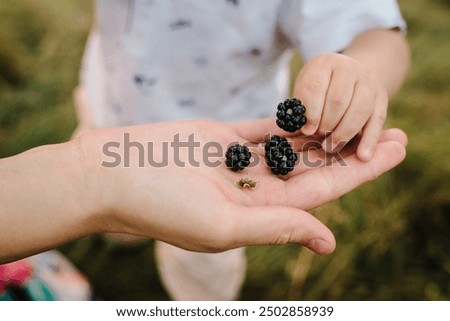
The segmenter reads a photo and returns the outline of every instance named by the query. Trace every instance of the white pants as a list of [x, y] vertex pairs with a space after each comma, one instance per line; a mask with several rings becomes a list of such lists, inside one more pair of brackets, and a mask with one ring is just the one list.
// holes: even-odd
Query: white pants
[[174, 300], [233, 300], [237, 298], [244, 279], [246, 267], [245, 250], [244, 248], [235, 249], [220, 253], [200, 253], [188, 251], [181, 249], [163, 242], [157, 241], [155, 254], [161, 279], [167, 291]]

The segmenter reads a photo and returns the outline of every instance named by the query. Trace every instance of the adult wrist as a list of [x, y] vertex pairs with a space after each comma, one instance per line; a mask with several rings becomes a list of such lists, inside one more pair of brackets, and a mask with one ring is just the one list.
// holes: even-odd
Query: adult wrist
[[72, 156], [71, 165], [72, 170], [76, 175], [74, 187], [78, 190], [76, 192], [77, 196], [75, 201], [79, 206], [84, 225], [83, 229], [91, 233], [99, 233], [110, 232], [115, 229], [111, 225], [111, 217], [114, 211], [112, 192], [113, 186], [109, 180], [110, 176], [109, 173], [105, 173], [102, 166], [101, 153], [101, 148], [97, 146], [97, 137], [100, 131], [95, 131], [95, 133], [90, 132], [86, 133], [69, 142], [65, 143], [65, 147]]
[[13, 157], [0, 160], [0, 171], [2, 178], [0, 182], [0, 202], [2, 210], [0, 212], [0, 262], [10, 261], [23, 257], [31, 255], [98, 231], [94, 207], [85, 198], [86, 192], [85, 175], [79, 161], [77, 148], [73, 141], [68, 143], [43, 146], [35, 148]]
[[73, 237], [77, 238], [102, 231], [97, 222], [102, 208], [96, 199], [95, 185], [92, 183], [96, 181], [96, 174], [87, 167], [81, 152], [77, 141], [70, 141], [62, 144], [44, 146], [37, 148], [37, 152], [45, 153], [47, 160], [46, 170], [50, 171], [47, 175], [53, 182], [53, 191], [48, 196], [49, 199], [53, 197], [58, 199], [54, 201], [58, 203], [64, 202], [66, 205], [64, 209], [67, 218], [64, 223], [72, 223]]
[[124, 177], [122, 171], [126, 169], [119, 165], [114, 167], [109, 166], [105, 166], [105, 161], [110, 159], [105, 154], [105, 145], [111, 142], [119, 141], [122, 136], [122, 132], [114, 128], [109, 129], [98, 129], [84, 133], [71, 142], [71, 148], [75, 150], [77, 155], [79, 171], [82, 178], [83, 189], [85, 192], [83, 196], [83, 211], [88, 215], [91, 228], [97, 233], [131, 233], [127, 228], [126, 222], [128, 218], [122, 205], [124, 199], [128, 190], [125, 186], [129, 186], [133, 182], [124, 183]]

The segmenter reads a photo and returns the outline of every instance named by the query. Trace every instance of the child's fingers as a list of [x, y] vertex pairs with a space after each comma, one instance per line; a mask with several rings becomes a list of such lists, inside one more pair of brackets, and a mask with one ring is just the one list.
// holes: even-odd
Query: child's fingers
[[337, 70], [332, 74], [330, 85], [326, 97], [325, 104], [318, 131], [321, 135], [325, 135], [328, 132], [332, 131], [336, 128], [350, 104], [354, 94], [355, 84], [355, 76], [350, 72], [340, 72]]
[[300, 130], [306, 135], [313, 135], [317, 130], [319, 126], [327, 92], [331, 78], [332, 71], [331, 67], [325, 66], [325, 68], [312, 68], [315, 66], [310, 66], [302, 72], [297, 79], [294, 91], [294, 97], [298, 97], [302, 101], [306, 108], [305, 116], [307, 117], [307, 124]]
[[339, 124], [333, 132], [331, 139], [331, 146], [324, 141], [323, 147], [329, 152], [332, 152], [339, 146], [349, 141], [358, 134], [359, 131], [363, 128], [373, 111], [375, 96], [372, 89], [366, 85], [356, 84], [354, 94], [351, 103]]
[[404, 145], [405, 141], [405, 134], [398, 130], [389, 132], [390, 137], [384, 137], [384, 139], [394, 139], [378, 143], [373, 156], [367, 163], [362, 161], [354, 154], [342, 158], [343, 162], [329, 166], [325, 166], [307, 171], [301, 174], [291, 178], [287, 182], [286, 190], [287, 204], [289, 205], [307, 210], [313, 208], [337, 198], [352, 190], [361, 184], [373, 179], [399, 164], [405, 157], [406, 153]]
[[236, 134], [241, 137], [251, 142], [262, 142], [267, 134], [274, 135], [284, 135], [285, 132], [276, 125], [276, 117], [261, 119], [253, 120], [248, 120], [228, 123], [229, 126], [232, 127]]
[[366, 161], [370, 160], [374, 152], [382, 130], [386, 118], [388, 99], [385, 93], [376, 95], [374, 111], [370, 117], [363, 131], [362, 137], [357, 151], [357, 155], [360, 160]]

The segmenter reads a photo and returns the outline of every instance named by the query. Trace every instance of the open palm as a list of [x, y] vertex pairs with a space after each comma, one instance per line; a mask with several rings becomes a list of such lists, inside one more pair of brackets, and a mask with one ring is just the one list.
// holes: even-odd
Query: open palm
[[[81, 140], [85, 149], [84, 155], [97, 155], [106, 141], [122, 141], [124, 133], [128, 133], [131, 141], [141, 143], [145, 146], [152, 141], [152, 160], [163, 161], [163, 142], [168, 142], [167, 166], [156, 167], [148, 165], [148, 161], [142, 166], [138, 148], [130, 149], [130, 165], [125, 167], [121, 163], [118, 167], [100, 169], [103, 185], [101, 199], [107, 199], [108, 208], [114, 208], [114, 224], [105, 225], [105, 232], [122, 232], [155, 238], [189, 250], [215, 252], [247, 245], [296, 243], [304, 245], [319, 254], [331, 253], [335, 247], [334, 236], [328, 228], [306, 211], [337, 198], [365, 182], [371, 180], [400, 163], [405, 157], [406, 136], [400, 130], [394, 129], [384, 131], [373, 158], [367, 162], [359, 161], [356, 155], [356, 144], [348, 144], [340, 154], [341, 161], [326, 165], [326, 155], [323, 151], [312, 148], [304, 150], [306, 146], [313, 146], [314, 139], [292, 135], [289, 139], [300, 156], [300, 160], [294, 170], [285, 177], [275, 176], [265, 163], [262, 143], [268, 133], [284, 135], [276, 126], [273, 119], [227, 124], [202, 121], [184, 121], [106, 130], [104, 135], [82, 136]], [[224, 151], [232, 142], [241, 143], [255, 142], [250, 149], [254, 158], [252, 164], [241, 172], [233, 172], [224, 165]], [[185, 146], [175, 153], [171, 148], [175, 138], [182, 142], [187, 142], [192, 134], [197, 147], [190, 149]], [[246, 177], [258, 183], [255, 188], [239, 188], [235, 183]], [[204, 145], [213, 142], [215, 146], [209, 150], [217, 153], [217, 145], [222, 147], [221, 154], [206, 158]], [[125, 154], [124, 148], [119, 148], [123, 161]], [[105, 154], [100, 157], [105, 161]]]

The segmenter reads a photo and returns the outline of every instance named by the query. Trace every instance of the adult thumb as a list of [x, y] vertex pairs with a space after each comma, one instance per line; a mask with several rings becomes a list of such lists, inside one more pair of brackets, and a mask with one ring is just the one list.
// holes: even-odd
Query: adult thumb
[[260, 245], [293, 243], [300, 244], [307, 247], [314, 252], [321, 255], [331, 253], [334, 251], [336, 244], [334, 236], [328, 228], [316, 218], [305, 211], [295, 208], [283, 206], [254, 206], [246, 207], [242, 206], [234, 213], [239, 213], [239, 232], [237, 236], [237, 242], [243, 245]]

